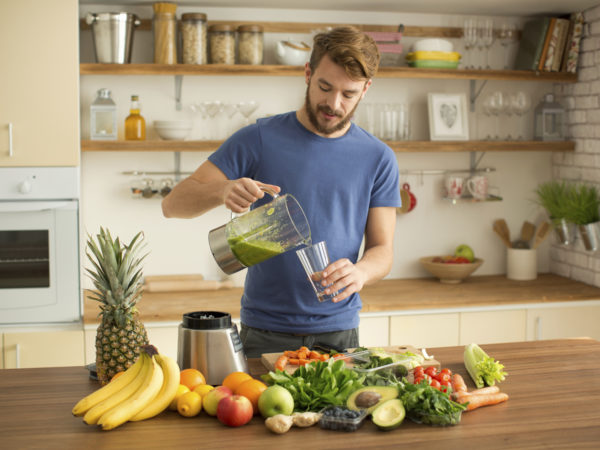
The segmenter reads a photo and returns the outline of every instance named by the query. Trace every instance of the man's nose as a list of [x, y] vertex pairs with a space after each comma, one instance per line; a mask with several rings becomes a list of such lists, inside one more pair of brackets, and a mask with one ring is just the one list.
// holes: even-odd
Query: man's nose
[[338, 111], [339, 111], [340, 108], [342, 104], [342, 94], [338, 92], [334, 92], [332, 91], [328, 97], [327, 99], [327, 103], [329, 107], [334, 113]]

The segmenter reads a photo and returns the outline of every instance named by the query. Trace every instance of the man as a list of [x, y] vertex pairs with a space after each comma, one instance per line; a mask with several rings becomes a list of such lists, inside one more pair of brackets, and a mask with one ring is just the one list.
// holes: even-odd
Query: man
[[[305, 103], [299, 110], [263, 119], [236, 132], [189, 177], [177, 185], [161, 204], [166, 217], [195, 217], [221, 204], [239, 214], [264, 197], [261, 186], [267, 186], [276, 192], [291, 193], [302, 206], [310, 226], [313, 242], [326, 241], [332, 262], [323, 273], [327, 293], [340, 291], [331, 302], [319, 303], [294, 251], [282, 254], [249, 268], [241, 303], [241, 337], [247, 356], [256, 357], [263, 353], [316, 345], [342, 349], [358, 346], [358, 315], [362, 305], [358, 292], [366, 285], [382, 279], [391, 269], [396, 215], [395, 208], [400, 206], [397, 163], [393, 151], [383, 143], [349, 121], [370, 86], [381, 57], [372, 38], [351, 27], [341, 27], [316, 35], [310, 61], [305, 67], [306, 93]], [[364, 235], [364, 249], [362, 257], [358, 259]]]

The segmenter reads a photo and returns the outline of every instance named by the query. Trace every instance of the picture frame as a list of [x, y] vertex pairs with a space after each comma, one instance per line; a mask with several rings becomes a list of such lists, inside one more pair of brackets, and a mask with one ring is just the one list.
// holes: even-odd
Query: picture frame
[[466, 95], [463, 93], [428, 93], [428, 108], [429, 118], [430, 140], [435, 141], [448, 141], [469, 140], [468, 123], [468, 117]]

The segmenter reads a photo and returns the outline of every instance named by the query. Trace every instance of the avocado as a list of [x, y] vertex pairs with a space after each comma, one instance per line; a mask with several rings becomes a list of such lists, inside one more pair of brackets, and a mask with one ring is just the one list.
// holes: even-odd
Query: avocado
[[352, 393], [347, 400], [347, 407], [353, 410], [357, 410], [366, 409], [368, 414], [372, 412], [376, 407], [387, 400], [398, 398], [399, 392], [397, 386], [366, 386]]
[[405, 409], [401, 400], [397, 398], [395, 398], [383, 402], [372, 411], [372, 421], [380, 430], [387, 431], [391, 430], [397, 427], [402, 423], [405, 416]]

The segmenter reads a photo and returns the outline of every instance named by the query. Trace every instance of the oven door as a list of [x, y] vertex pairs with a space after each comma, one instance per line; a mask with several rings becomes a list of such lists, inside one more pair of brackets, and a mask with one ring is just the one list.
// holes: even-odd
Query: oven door
[[79, 274], [79, 250], [78, 203], [75, 199], [63, 201], [10, 201], [0, 202], [0, 324], [79, 321], [81, 316], [81, 308]]

